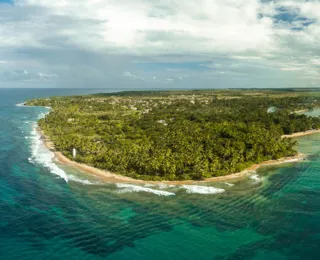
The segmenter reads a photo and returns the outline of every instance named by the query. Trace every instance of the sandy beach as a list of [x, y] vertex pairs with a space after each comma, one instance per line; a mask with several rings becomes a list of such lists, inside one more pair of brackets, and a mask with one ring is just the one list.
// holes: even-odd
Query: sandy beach
[[282, 135], [282, 138], [293, 138], [297, 137], [304, 136], [316, 133], [320, 133], [320, 129], [316, 129], [314, 130], [310, 130], [302, 132], [298, 132], [293, 134], [287, 135]]
[[298, 114], [301, 113], [306, 112], [309, 110], [307, 109], [303, 109], [301, 110], [297, 110], [293, 112]]
[[[51, 150], [55, 155], [54, 160], [59, 163], [65, 165], [73, 167], [85, 173], [93, 175], [104, 181], [111, 183], [117, 183], [122, 182], [126, 183], [155, 184], [165, 184], [178, 185], [202, 183], [211, 182], [219, 182], [243, 178], [251, 174], [261, 167], [263, 166], [276, 165], [285, 163], [296, 162], [304, 159], [306, 155], [298, 154], [295, 156], [282, 158], [277, 160], [271, 160], [267, 161], [257, 164], [255, 164], [244, 170], [240, 172], [235, 173], [222, 176], [214, 177], [199, 181], [195, 180], [177, 181], [147, 181], [135, 179], [121, 175], [105, 170], [100, 169], [84, 164], [76, 162], [71, 160], [65, 156], [60, 152], [56, 151], [54, 145], [50, 140], [43, 132], [39, 127], [37, 129], [41, 136], [47, 148]], [[320, 132], [320, 130], [312, 130], [309, 131], [297, 133], [290, 135], [285, 135], [281, 137], [291, 138]]]

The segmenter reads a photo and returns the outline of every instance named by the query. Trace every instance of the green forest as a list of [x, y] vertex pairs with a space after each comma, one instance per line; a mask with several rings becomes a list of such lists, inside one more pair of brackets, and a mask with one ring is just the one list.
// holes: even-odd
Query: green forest
[[282, 90], [193, 90], [188, 91], [172, 91], [126, 92], [80, 96], [42, 98], [26, 101], [27, 106], [48, 106], [52, 108], [49, 114], [37, 123], [54, 144], [56, 149], [72, 160], [72, 149], [77, 148], [76, 161], [134, 178], [146, 180], [197, 180], [234, 173], [260, 162], [295, 155], [295, 141], [281, 135], [320, 128], [320, 118], [307, 116], [296, 111], [312, 109], [320, 106], [320, 97], [317, 93], [292, 90], [288, 91]]

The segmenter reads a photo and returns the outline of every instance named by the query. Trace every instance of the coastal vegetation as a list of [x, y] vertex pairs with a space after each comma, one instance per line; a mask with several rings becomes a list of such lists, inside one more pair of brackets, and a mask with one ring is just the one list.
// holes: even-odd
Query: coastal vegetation
[[276, 90], [198, 90], [196, 91], [171, 91], [127, 92], [65, 97], [54, 97], [31, 100], [25, 103], [30, 106], [51, 106], [51, 112], [44, 118], [39, 121], [39, 126], [54, 144], [56, 149], [71, 160], [73, 147], [77, 150], [76, 161], [131, 177], [146, 180], [184, 180], [193, 179], [197, 180], [234, 173], [260, 162], [294, 155], [297, 153], [295, 149], [296, 142], [288, 138], [282, 138], [282, 134], [288, 134], [320, 128], [320, 118], [310, 117], [294, 111], [311, 109], [320, 105], [320, 97], [309, 92]]

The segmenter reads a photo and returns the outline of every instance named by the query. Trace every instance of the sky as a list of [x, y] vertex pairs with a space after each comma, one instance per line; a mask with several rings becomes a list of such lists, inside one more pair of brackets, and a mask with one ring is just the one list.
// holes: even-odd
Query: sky
[[0, 87], [111, 88], [151, 88], [161, 88], [165, 89], [184, 88], [275, 88], [320, 87], [320, 0], [160, 0], [0, 0]]

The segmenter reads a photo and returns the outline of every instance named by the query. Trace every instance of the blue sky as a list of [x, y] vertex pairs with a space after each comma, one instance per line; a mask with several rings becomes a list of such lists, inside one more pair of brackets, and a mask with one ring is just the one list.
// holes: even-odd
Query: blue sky
[[177, 0], [158, 1], [152, 0], [57, 0], [53, 1], [43, 0], [0, 0], [0, 87], [44, 87], [129, 88], [203, 88], [268, 87], [318, 87], [320, 82], [320, 0], [278, 0], [272, 1], [250, 0], [191, 0], [187, 1]]

